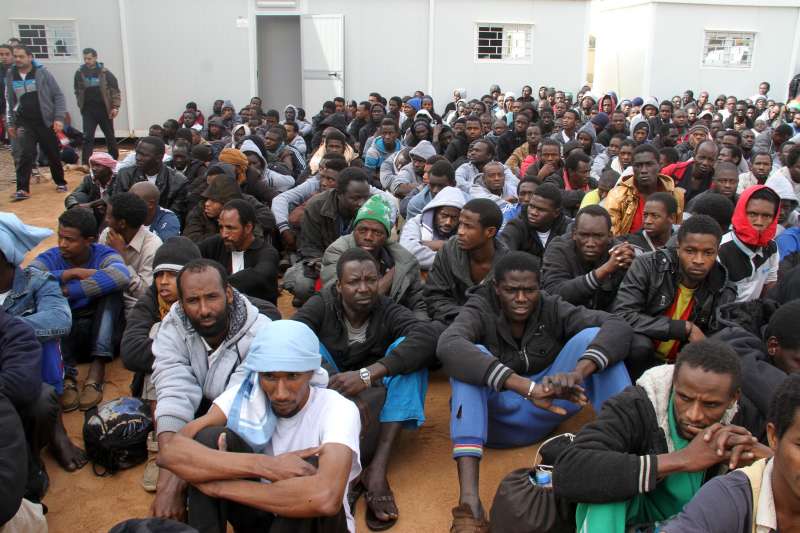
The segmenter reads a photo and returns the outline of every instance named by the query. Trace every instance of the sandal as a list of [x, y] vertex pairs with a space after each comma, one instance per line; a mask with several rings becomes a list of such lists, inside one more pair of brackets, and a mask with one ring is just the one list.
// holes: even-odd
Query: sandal
[[79, 405], [79, 396], [77, 388], [77, 383], [75, 379], [71, 377], [64, 377], [63, 392], [60, 400], [63, 412], [70, 412], [76, 410]]
[[391, 510], [391, 506], [397, 514], [397, 508], [393, 494], [390, 490], [388, 493], [376, 495], [367, 491], [365, 497], [367, 504], [365, 518], [367, 526], [371, 531], [382, 531], [387, 530], [394, 526], [398, 519], [396, 518], [385, 521], [378, 519], [373, 509], [373, 504], [386, 504], [383, 510]]
[[347, 500], [351, 513], [351, 514], [355, 513], [355, 509], [358, 499], [367, 491], [363, 484], [359, 481], [355, 481], [349, 488], [347, 496]]
[[475, 518], [469, 505], [462, 504], [452, 509], [453, 521], [450, 529], [450, 533], [489, 533], [489, 524], [484, 517], [479, 518]]
[[81, 411], [86, 411], [98, 405], [103, 400], [103, 383], [93, 382], [86, 381], [81, 391], [79, 401], [79, 407]]

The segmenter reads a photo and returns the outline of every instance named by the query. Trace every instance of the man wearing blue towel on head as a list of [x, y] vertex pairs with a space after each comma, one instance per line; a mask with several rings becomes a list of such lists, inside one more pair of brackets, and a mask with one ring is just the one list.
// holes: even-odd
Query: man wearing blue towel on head
[[225, 532], [228, 522], [238, 531], [355, 532], [355, 524], [346, 501], [348, 483], [360, 474], [359, 449], [360, 417], [356, 405], [328, 387], [328, 374], [320, 365], [321, 361], [319, 340], [309, 327], [297, 321], [280, 320], [268, 323], [258, 331], [242, 365], [248, 372], [237, 375], [223, 394], [217, 398], [207, 414], [185, 425], [159, 452], [158, 463], [189, 483], [188, 523], [202, 533]]

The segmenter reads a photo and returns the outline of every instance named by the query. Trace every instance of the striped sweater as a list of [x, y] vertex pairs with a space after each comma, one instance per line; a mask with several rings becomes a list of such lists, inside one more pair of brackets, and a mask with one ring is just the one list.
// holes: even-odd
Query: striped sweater
[[[49, 271], [57, 278], [62, 286], [67, 288], [67, 296], [71, 309], [76, 310], [88, 306], [93, 300], [118, 291], [123, 291], [128, 285], [131, 279], [129, 271], [120, 255], [113, 248], [100, 244], [91, 244], [90, 249], [90, 258], [84, 265], [74, 265], [67, 262], [62, 256], [58, 247], [54, 247], [42, 253], [31, 263], [30, 267], [43, 271]], [[77, 267], [97, 270], [93, 275], [83, 280], [73, 279], [64, 283], [62, 279], [64, 271]]]

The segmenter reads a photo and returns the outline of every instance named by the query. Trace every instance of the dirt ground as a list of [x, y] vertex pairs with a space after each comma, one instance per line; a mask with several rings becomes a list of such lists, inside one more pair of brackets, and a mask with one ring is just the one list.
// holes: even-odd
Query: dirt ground
[[[449, 425], [449, 386], [446, 376], [439, 372], [432, 374], [426, 402], [426, 422], [419, 431], [402, 433], [395, 448], [388, 476], [400, 511], [400, 518], [392, 532], [447, 532], [451, 521], [451, 508], [457, 505], [458, 485], [455, 465], [450, 456]], [[120, 472], [112, 477], [99, 477], [94, 474], [90, 464], [74, 474], [63, 471], [45, 450], [45, 460], [51, 483], [49, 491], [44, 501], [49, 510], [47, 517], [51, 533], [105, 532], [120, 521], [130, 518], [147, 516], [153, 496], [142, 489], [140, 483], [144, 465]], [[56, 192], [47, 170], [42, 168], [41, 183], [32, 182], [32, 199], [12, 204], [8, 197], [13, 190], [14, 173], [8, 149], [0, 149], [0, 210], [15, 212], [26, 223], [56, 229], [56, 219], [63, 209], [64, 195]], [[510, 450], [487, 450], [482, 464], [481, 481], [481, 496], [487, 512], [500, 481], [509, 471], [532, 464], [536, 450], [534, 446]], [[108, 400], [128, 394], [131, 375], [117, 358], [108, 368], [103, 399]], [[77, 443], [82, 443], [83, 413], [76, 411], [65, 415], [65, 423], [69, 436]], [[558, 431], [574, 431], [593, 416], [589, 408], [561, 426]], [[292, 315], [291, 297], [284, 294], [278, 302], [285, 319]], [[357, 521], [359, 531], [368, 531], [363, 519], [365, 506], [363, 498], [358, 502]], [[28, 256], [28, 261], [41, 251], [57, 244], [55, 237], [50, 237]], [[72, 189], [82, 178], [82, 173], [68, 170], [67, 179]], [[81, 380], [87, 369], [85, 365], [81, 369]]]

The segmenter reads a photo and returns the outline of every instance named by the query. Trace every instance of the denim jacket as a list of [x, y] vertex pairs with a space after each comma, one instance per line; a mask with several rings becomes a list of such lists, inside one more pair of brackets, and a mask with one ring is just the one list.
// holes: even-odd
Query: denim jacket
[[72, 321], [71, 311], [67, 299], [63, 295], [59, 284], [55, 277], [49, 273], [30, 268], [23, 269], [17, 266], [14, 277], [12, 288], [2, 306], [4, 310], [10, 314], [20, 318], [33, 328], [37, 339], [41, 342], [66, 335], [70, 332]]

